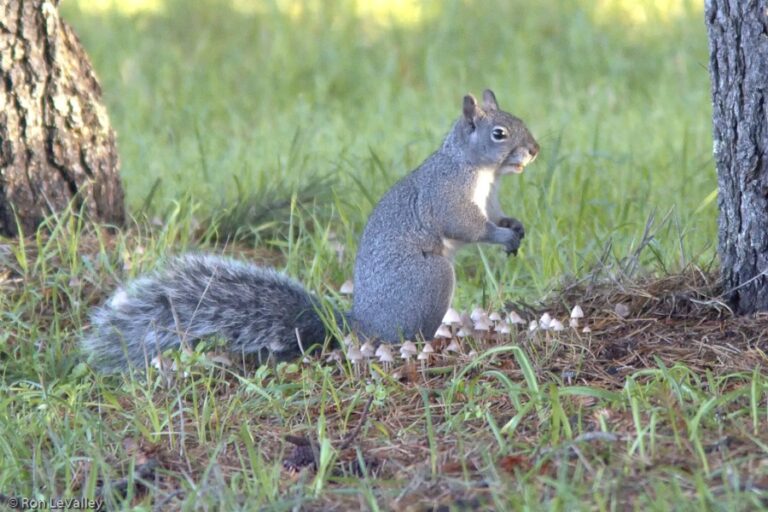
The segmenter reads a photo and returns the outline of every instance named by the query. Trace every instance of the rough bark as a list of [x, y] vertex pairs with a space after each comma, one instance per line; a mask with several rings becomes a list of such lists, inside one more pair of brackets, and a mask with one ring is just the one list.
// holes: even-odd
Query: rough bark
[[58, 17], [58, 0], [0, 0], [0, 162], [0, 235], [13, 236], [18, 234], [16, 216], [25, 233], [31, 233], [49, 213], [63, 211], [71, 201], [76, 212], [82, 210], [93, 219], [120, 225], [125, 217], [123, 189], [120, 180], [115, 136], [101, 100], [101, 90], [88, 58], [72, 29]]
[[743, 314], [768, 309], [768, 109], [766, 105], [768, 90], [768, 0], [706, 0], [705, 14], [710, 46], [710, 75], [712, 83], [714, 139], [714, 151], [719, 187], [719, 253], [726, 296], [736, 312]]

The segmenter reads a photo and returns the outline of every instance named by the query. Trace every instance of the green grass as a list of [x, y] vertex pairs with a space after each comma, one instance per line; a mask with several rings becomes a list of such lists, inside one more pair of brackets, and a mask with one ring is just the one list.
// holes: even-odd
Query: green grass
[[[164, 214], [180, 198], [190, 196], [204, 214], [236, 201], [238, 189], [248, 194], [279, 184], [290, 190], [311, 176], [335, 174], [337, 201], [322, 201], [323, 220], [342, 236], [351, 262], [356, 240], [375, 201], [395, 181], [433, 152], [459, 112], [463, 94], [493, 87], [502, 106], [525, 120], [543, 148], [539, 160], [522, 176], [505, 179], [502, 202], [508, 212], [524, 221], [529, 234], [519, 260], [510, 265], [497, 251], [487, 251], [500, 280], [521, 291], [542, 292], [558, 275], [583, 271], [611, 241], [615, 255], [629, 254], [652, 211], [660, 218], [671, 209], [673, 220], [653, 244], [664, 265], [673, 268], [714, 255], [716, 204], [709, 198], [717, 186], [711, 154], [711, 110], [707, 67], [708, 53], [701, 9], [693, 2], [670, 20], [650, 9], [646, 23], [627, 24], [609, 10], [594, 10], [593, 2], [539, 2], [533, 10], [524, 2], [427, 2], [420, 24], [376, 29], [372, 20], [352, 15], [354, 1], [323, 2], [296, 19], [266, 2], [254, 2], [262, 8], [250, 13], [218, 1], [186, 2], [170, 0], [157, 12], [125, 16], [79, 9], [77, 1], [64, 3], [64, 15], [75, 27], [94, 62], [119, 139], [123, 176], [134, 213], [144, 206], [157, 180], [162, 180], [149, 205], [152, 214]], [[464, 283], [482, 280], [475, 252], [467, 252], [459, 274]], [[480, 301], [472, 286], [463, 286], [458, 297], [461, 301]]]
[[[716, 209], [706, 37], [700, 5], [690, 2], [668, 17], [662, 2], [450, 1], [424, 4], [419, 22], [386, 24], [356, 11], [352, 1], [311, 2], [298, 17], [282, 2], [246, 2], [157, 0], [158, 10], [130, 14], [71, 0], [61, 6], [62, 15], [75, 27], [95, 66], [117, 137], [130, 210], [139, 220], [115, 235], [63, 214], [38, 233], [0, 243], [0, 493], [27, 497], [92, 496], [103, 482], [116, 507], [207, 509], [404, 509], [446, 504], [456, 509], [745, 510], [764, 506], [768, 455], [768, 383], [764, 368], [704, 371], [690, 362], [650, 361], [608, 386], [593, 380], [568, 382], [550, 366], [565, 354], [575, 366], [594, 359], [589, 342], [576, 335], [559, 339], [518, 336], [511, 345], [479, 345], [475, 361], [444, 362], [401, 383], [372, 367], [356, 378], [354, 368], [309, 361], [245, 373], [213, 365], [199, 354], [184, 355], [179, 363], [190, 376], [101, 377], [84, 366], [76, 348], [91, 306], [104, 300], [117, 283], [152, 267], [167, 254], [201, 246], [270, 261], [327, 296], [351, 275], [357, 238], [378, 196], [434, 150], [460, 111], [462, 94], [493, 87], [502, 107], [524, 119], [542, 146], [541, 156], [522, 176], [505, 179], [502, 202], [507, 212], [525, 222], [527, 234], [519, 257], [509, 259], [493, 247], [467, 249], [458, 257], [456, 306], [466, 309], [480, 303], [499, 309], [509, 300], [536, 300], [567, 276], [582, 276], [607, 254], [609, 263], [635, 254], [651, 217], [653, 238], [637, 261], [643, 273], [679, 271], [691, 264], [709, 265], [715, 257]], [[222, 226], [205, 222], [229, 209], [242, 213], [244, 203], [278, 198], [291, 204], [243, 228], [254, 236], [225, 249], [205, 243]], [[289, 450], [286, 433], [313, 438], [320, 457], [319, 471], [288, 475], [280, 465]], [[319, 198], [290, 203], [291, 193], [323, 175], [334, 180]], [[150, 459], [161, 461], [157, 479], [135, 486], [133, 468]], [[374, 398], [356, 445], [337, 452], [342, 438], [359, 424], [368, 397]], [[382, 475], [347, 468], [368, 456], [385, 461]], [[641, 4], [648, 18], [642, 23], [621, 8]], [[126, 498], [112, 487], [127, 477]]]

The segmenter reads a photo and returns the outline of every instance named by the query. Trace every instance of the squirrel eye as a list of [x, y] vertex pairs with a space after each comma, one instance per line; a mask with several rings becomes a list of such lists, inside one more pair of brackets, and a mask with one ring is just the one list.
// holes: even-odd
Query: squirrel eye
[[506, 129], [502, 127], [495, 127], [492, 131], [492, 137], [494, 141], [501, 141], [507, 138], [508, 134]]

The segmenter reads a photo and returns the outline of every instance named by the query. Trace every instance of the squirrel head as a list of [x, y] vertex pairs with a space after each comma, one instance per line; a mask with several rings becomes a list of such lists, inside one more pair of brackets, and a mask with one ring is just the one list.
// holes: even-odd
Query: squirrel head
[[483, 103], [482, 108], [473, 95], [467, 94], [463, 100], [463, 116], [456, 124], [453, 135], [459, 139], [453, 142], [461, 149], [463, 159], [475, 167], [493, 167], [500, 174], [521, 173], [526, 165], [535, 159], [539, 151], [539, 146], [523, 122], [518, 118], [499, 109], [495, 94], [488, 88], [483, 94]]

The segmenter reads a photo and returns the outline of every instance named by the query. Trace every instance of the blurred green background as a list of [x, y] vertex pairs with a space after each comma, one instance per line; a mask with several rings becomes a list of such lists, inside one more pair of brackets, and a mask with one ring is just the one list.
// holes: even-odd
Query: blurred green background
[[504, 210], [525, 222], [528, 233], [520, 258], [511, 261], [492, 248], [467, 250], [460, 256], [459, 277], [478, 284], [458, 291], [465, 301], [509, 285], [539, 293], [567, 274], [581, 275], [605, 254], [618, 261], [637, 248], [650, 215], [655, 214], [657, 234], [641, 258], [643, 267], [653, 270], [676, 270], [691, 262], [707, 264], [714, 258], [716, 234], [716, 177], [711, 152], [711, 116], [707, 44], [701, 2], [648, 0], [481, 0], [449, 0], [442, 2], [338, 0], [316, 1], [135, 0], [131, 1], [68, 0], [61, 7], [63, 17], [74, 26], [96, 68], [115, 129], [131, 211], [162, 215], [185, 197], [200, 215], [208, 215], [256, 191], [298, 188], [316, 175], [335, 175], [334, 196], [309, 214], [336, 233], [349, 250], [342, 268], [350, 273], [353, 248], [376, 198], [435, 149], [460, 111], [462, 94], [493, 88], [502, 107], [524, 119], [542, 146], [541, 156], [523, 175], [506, 178], [502, 189]]

